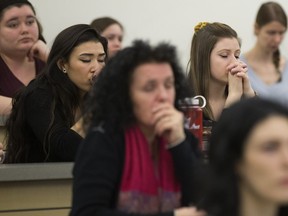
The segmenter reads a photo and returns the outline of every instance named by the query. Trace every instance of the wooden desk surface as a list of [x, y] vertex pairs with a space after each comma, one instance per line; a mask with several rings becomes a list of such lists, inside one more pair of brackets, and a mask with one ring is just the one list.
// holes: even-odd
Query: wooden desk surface
[[46, 216], [50, 215], [57, 216], [68, 216], [71, 207], [72, 191], [72, 173], [73, 163], [41, 163], [37, 164], [0, 164], [0, 215], [11, 216]]
[[68, 179], [72, 179], [72, 173], [73, 163], [68, 162], [70, 163], [38, 163], [16, 164], [0, 164], [0, 185], [2, 183], [1, 182], [14, 181], [30, 181], [47, 180]]

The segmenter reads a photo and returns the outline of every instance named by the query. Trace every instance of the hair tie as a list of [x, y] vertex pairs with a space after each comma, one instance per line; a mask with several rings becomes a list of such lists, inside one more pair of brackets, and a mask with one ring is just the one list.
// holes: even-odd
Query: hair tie
[[195, 33], [199, 32], [198, 31], [206, 26], [208, 26], [206, 25], [210, 23], [206, 22], [199, 22], [194, 28]]

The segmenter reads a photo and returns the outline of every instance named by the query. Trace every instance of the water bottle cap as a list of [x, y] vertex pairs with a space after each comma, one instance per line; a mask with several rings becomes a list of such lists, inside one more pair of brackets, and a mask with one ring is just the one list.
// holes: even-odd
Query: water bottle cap
[[199, 105], [201, 103], [199, 103], [199, 99], [197, 98], [200, 98], [201, 99], [203, 103], [201, 107], [199, 108], [204, 108], [206, 105], [206, 101], [205, 97], [201, 96], [203, 95], [198, 95], [194, 97], [193, 96], [192, 103], [195, 99], [196, 100], [198, 101], [197, 104], [193, 104], [195, 105]]
[[199, 99], [193, 98], [192, 101], [192, 105], [199, 105]]

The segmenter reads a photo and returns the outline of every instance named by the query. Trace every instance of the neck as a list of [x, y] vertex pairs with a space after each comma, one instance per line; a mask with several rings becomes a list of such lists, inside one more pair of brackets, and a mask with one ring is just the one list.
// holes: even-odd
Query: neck
[[226, 97], [225, 92], [227, 84], [228, 83], [223, 83], [223, 82], [221, 83], [216, 81], [210, 80], [209, 85], [209, 99], [213, 99], [217, 100], [223, 98], [223, 97], [225, 98]]
[[226, 86], [223, 88], [215, 88], [211, 87], [209, 90], [209, 101], [214, 101], [225, 100], [226, 96], [225, 92], [226, 88]]
[[139, 125], [140, 130], [141, 130], [150, 146], [152, 146], [152, 145], [154, 142], [156, 136], [154, 130], [154, 128], [149, 128], [142, 125]]
[[28, 62], [28, 57], [25, 55], [12, 55], [0, 53], [0, 55], [4, 62], [8, 65], [15, 65], [13, 66], [22, 65], [24, 63]]
[[223, 109], [225, 105], [226, 97], [225, 91], [226, 89], [226, 85], [222, 83], [218, 83], [210, 81], [209, 88], [209, 93], [208, 102], [210, 107], [213, 114], [214, 119], [217, 120], [221, 114]]
[[253, 48], [244, 55], [247, 59], [253, 59], [255, 61], [263, 61], [267, 62], [268, 61], [272, 61], [273, 59], [273, 52], [269, 51], [266, 50], [259, 45], [256, 44]]
[[242, 190], [240, 189], [241, 196], [240, 215], [241, 216], [275, 216], [277, 215], [278, 207], [275, 203], [271, 203], [271, 201], [265, 200], [261, 198], [256, 194], [251, 192], [251, 190], [247, 190], [247, 188], [242, 188]]

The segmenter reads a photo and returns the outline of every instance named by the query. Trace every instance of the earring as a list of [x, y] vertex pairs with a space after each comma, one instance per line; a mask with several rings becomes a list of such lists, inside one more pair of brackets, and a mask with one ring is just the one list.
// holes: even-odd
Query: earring
[[67, 73], [66, 69], [64, 67], [62, 71], [64, 72], [62, 73]]

